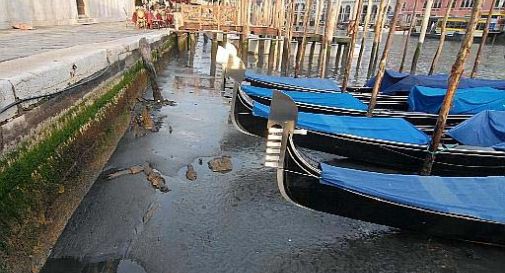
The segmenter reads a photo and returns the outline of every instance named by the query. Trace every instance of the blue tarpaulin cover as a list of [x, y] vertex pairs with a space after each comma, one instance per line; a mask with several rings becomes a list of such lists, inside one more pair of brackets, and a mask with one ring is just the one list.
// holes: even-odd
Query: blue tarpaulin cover
[[[397, 72], [391, 71], [388, 70], [387, 74], [389, 75], [385, 81], [381, 86], [380, 92], [384, 94], [394, 94], [398, 92], [409, 92], [413, 87], [417, 85], [429, 87], [448, 89], [448, 75], [444, 74], [430, 75], [408, 75], [402, 78], [401, 74]], [[490, 87], [503, 90], [505, 89], [505, 80], [472, 79], [468, 78], [462, 78], [457, 88], [465, 89], [463, 88]], [[392, 82], [392, 78], [400, 80], [393, 84], [389, 84]], [[375, 79], [371, 80], [372, 84]]]
[[296, 78], [290, 77], [272, 76], [260, 74], [255, 73], [251, 71], [246, 71], [245, 75], [247, 80], [255, 80], [264, 82], [268, 83], [272, 83], [284, 86], [295, 89], [308, 89], [316, 91], [336, 92], [341, 90], [335, 81], [329, 79], [313, 78]]
[[[296, 102], [339, 108], [352, 109], [366, 111], [368, 106], [362, 102], [348, 93], [318, 93], [314, 92], [294, 91], [284, 91], [284, 93], [292, 98]], [[248, 95], [270, 98], [272, 98], [272, 89], [263, 88], [246, 85], [242, 85], [241, 89]]]
[[[501, 111], [505, 110], [505, 91], [488, 87], [479, 87], [477, 88], [458, 89], [455, 95], [453, 105], [450, 111], [450, 114], [476, 114], [485, 110], [496, 110]], [[422, 86], [416, 86], [412, 88], [408, 98], [409, 111], [413, 111], [431, 113], [435, 114], [439, 112], [447, 90], [439, 88], [434, 88]]]
[[505, 179], [501, 177], [441, 177], [376, 173], [333, 166], [322, 163], [322, 174], [320, 183], [361, 193], [370, 196], [397, 203], [438, 212], [471, 217], [505, 224]]
[[[399, 81], [403, 79], [409, 75], [408, 73], [403, 73], [392, 70], [386, 70], [384, 74], [380, 89], [380, 91], [382, 91], [386, 89], [390, 86], [397, 83]], [[375, 83], [375, 77], [372, 77], [371, 79], [366, 82], [365, 86], [369, 87], [373, 87]]]
[[459, 142], [465, 145], [468, 145], [484, 147], [492, 147], [497, 150], [503, 150], [505, 147], [505, 111], [485, 111], [476, 115], [448, 131], [447, 134]]
[[[362, 117], [340, 116], [329, 115], [300, 112], [298, 114], [297, 127], [304, 129], [325, 133], [334, 134], [344, 134], [374, 139], [413, 144], [424, 145], [429, 143], [430, 139], [427, 135], [405, 120], [401, 118], [374, 118]], [[268, 118], [270, 108], [254, 101], [253, 115], [265, 118]]]

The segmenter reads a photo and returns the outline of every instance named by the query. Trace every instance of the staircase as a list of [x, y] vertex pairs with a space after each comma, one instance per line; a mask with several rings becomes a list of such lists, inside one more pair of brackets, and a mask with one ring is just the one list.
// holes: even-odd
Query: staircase
[[97, 22], [98, 21], [94, 18], [91, 18], [86, 15], [79, 15], [77, 20], [77, 24], [83, 25], [96, 24]]

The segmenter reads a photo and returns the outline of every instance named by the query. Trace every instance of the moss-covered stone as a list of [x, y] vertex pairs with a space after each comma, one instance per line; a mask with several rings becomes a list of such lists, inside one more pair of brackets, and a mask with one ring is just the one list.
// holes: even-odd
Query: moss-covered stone
[[[66, 197], [65, 193], [73, 192], [82, 198], [94, 179], [80, 178], [80, 174], [85, 168], [96, 173], [100, 170], [129, 124], [131, 103], [147, 85], [147, 76], [140, 60], [116, 80], [98, 92], [92, 92], [74, 105], [49, 121], [43, 130], [21, 144], [13, 151], [0, 157], [0, 273], [5, 273], [14, 265], [25, 270], [30, 262], [32, 271], [43, 264], [49, 250], [80, 200], [75, 197]], [[160, 61], [175, 48], [176, 42], [175, 36], [171, 35], [159, 45], [155, 51], [156, 60]], [[49, 228], [53, 234], [48, 235]], [[92, 162], [101, 159], [100, 163]], [[26, 263], [22, 266], [16, 265], [16, 264]], [[84, 179], [91, 181], [79, 182]], [[47, 236], [52, 238], [40, 239]], [[35, 257], [40, 259], [34, 262]]]

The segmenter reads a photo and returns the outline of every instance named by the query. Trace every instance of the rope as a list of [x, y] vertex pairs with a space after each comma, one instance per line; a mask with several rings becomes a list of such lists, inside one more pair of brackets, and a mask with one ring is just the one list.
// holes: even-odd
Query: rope
[[86, 84], [102, 76], [109, 70], [111, 66], [107, 66], [106, 68], [89, 76], [86, 78], [82, 79], [76, 83], [68, 86], [59, 91], [58, 91], [54, 93], [36, 96], [16, 100], [15, 102], [9, 104], [0, 110], [0, 114], [1, 114], [13, 107], [25, 102], [38, 99], [45, 98], [53, 97], [60, 94], [68, 91], [73, 88]]

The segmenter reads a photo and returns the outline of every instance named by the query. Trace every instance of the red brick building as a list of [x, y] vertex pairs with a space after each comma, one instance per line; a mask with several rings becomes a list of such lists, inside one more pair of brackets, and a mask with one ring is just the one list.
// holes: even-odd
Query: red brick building
[[[424, 13], [426, 5], [427, 0], [406, 0], [402, 8], [401, 19], [404, 22], [410, 22], [412, 10], [414, 9], [414, 5], [415, 1], [418, 1], [416, 12], [418, 17]], [[451, 11], [450, 16], [455, 17], [462, 17], [469, 16], [474, 2], [473, 0], [454, 0]], [[450, 0], [434, 0], [432, 9], [431, 16], [436, 17], [442, 17], [445, 15], [447, 4]], [[496, 0], [495, 8], [495, 12], [500, 12], [505, 13], [505, 0]], [[487, 13], [493, 0], [484, 0], [483, 2], [482, 11], [483, 13]]]

